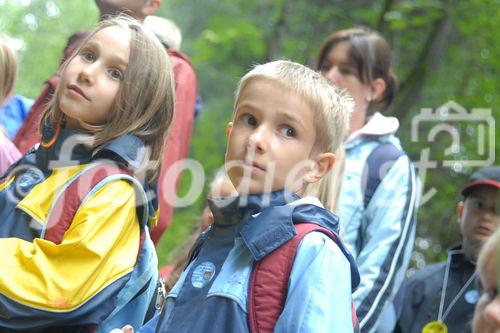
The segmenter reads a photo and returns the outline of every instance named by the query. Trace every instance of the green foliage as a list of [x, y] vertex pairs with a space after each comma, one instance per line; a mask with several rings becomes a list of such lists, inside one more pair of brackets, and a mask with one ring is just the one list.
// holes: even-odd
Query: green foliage
[[[22, 1], [4, 0], [5, 3], [1, 5], [0, 16], [0, 28], [2, 32], [22, 42], [22, 47], [19, 51], [20, 64], [19, 77], [15, 88], [16, 92], [32, 98], [36, 97], [40, 91], [43, 82], [56, 72], [68, 37], [78, 29], [87, 29], [93, 27], [97, 21], [98, 13], [93, 3], [86, 0], [74, 0], [70, 1], [60, 0], [51, 1], [41, 0]], [[73, 13], [71, 17], [65, 16], [65, 13]]]

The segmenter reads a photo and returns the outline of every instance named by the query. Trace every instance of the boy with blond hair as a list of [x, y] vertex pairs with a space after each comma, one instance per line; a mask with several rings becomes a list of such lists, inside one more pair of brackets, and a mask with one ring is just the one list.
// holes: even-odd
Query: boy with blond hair
[[346, 134], [352, 105], [351, 100], [330, 84], [318, 73], [299, 64], [287, 61], [277, 61], [257, 66], [242, 78], [237, 92], [232, 121], [227, 126], [228, 141], [225, 159], [226, 172], [240, 197], [208, 200], [214, 216], [214, 224], [200, 239], [192, 250], [190, 262], [169, 294], [162, 314], [151, 320], [140, 332], [354, 332], [357, 327], [356, 317], [352, 307], [352, 294], [359, 282], [359, 275], [353, 259], [338, 237], [339, 228], [338, 219], [315, 197], [301, 197], [312, 184], [323, 181], [330, 182], [328, 175], [335, 161], [334, 153]]

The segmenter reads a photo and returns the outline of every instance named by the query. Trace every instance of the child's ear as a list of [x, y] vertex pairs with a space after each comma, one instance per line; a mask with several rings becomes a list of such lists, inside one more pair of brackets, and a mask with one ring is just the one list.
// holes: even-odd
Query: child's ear
[[161, 4], [161, 0], [151, 0], [148, 4], [144, 6], [142, 10], [142, 15], [143, 13], [144, 17], [151, 15], [159, 8]]
[[228, 122], [226, 129], [226, 138], [229, 138], [230, 135], [232, 130], [233, 124], [232, 122]]
[[381, 78], [379, 78], [374, 80], [371, 84], [371, 98], [370, 100], [374, 101], [378, 101], [382, 96], [386, 89], [386, 85], [385, 81]]
[[313, 159], [314, 164], [312, 169], [307, 173], [304, 179], [307, 183], [314, 183], [319, 181], [327, 173], [331, 170], [335, 162], [336, 157], [333, 153], [327, 152], [329, 153], [324, 153], [318, 154], [314, 160]]
[[457, 205], [457, 221], [459, 225], [461, 225], [463, 212], [464, 208], [464, 201], [460, 201]]

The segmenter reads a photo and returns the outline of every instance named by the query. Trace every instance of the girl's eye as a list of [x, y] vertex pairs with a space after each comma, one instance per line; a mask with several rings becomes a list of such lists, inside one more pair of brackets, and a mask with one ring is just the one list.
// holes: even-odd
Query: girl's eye
[[253, 116], [250, 114], [244, 114], [242, 117], [242, 121], [246, 124], [247, 124], [253, 127], [257, 125], [257, 119]]
[[345, 75], [351, 75], [355, 74], [352, 68], [343, 66], [339, 67], [339, 72]]
[[112, 69], [109, 71], [109, 75], [110, 75], [112, 79], [120, 81], [124, 80], [123, 79], [123, 75], [121, 71], [117, 69]]
[[281, 128], [280, 130], [283, 135], [287, 137], [295, 137], [296, 135], [295, 130], [293, 128], [285, 126], [286, 127]]
[[89, 62], [93, 62], [95, 59], [95, 57], [93, 53], [86, 51], [82, 53], [81, 56], [85, 61]]
[[324, 73], [328, 72], [331, 68], [332, 66], [330, 65], [332, 64], [326, 63], [322, 65], [320, 70], [323, 74]]

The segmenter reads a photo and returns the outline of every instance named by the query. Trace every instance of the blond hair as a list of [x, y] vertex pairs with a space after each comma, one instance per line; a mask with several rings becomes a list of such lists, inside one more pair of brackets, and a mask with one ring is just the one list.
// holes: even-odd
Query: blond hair
[[180, 29], [176, 23], [171, 20], [164, 18], [156, 16], [150, 15], [145, 18], [144, 22], [144, 26], [152, 31], [160, 40], [164, 45], [168, 47], [176, 50], [180, 50], [182, 41], [182, 34]]
[[497, 229], [486, 241], [483, 245], [479, 253], [477, 263], [477, 270], [480, 276], [484, 271], [488, 261], [493, 260], [496, 268], [495, 271], [497, 275], [497, 279], [500, 279], [500, 229]]
[[[80, 51], [96, 33], [103, 29], [116, 26], [130, 32], [130, 55], [127, 67], [113, 106], [106, 123], [101, 125], [93, 125], [79, 121], [83, 127], [93, 134], [93, 147], [95, 148], [122, 135], [131, 134], [139, 137], [150, 150], [150, 161], [148, 177], [153, 181], [157, 179], [161, 164], [161, 158], [168, 129], [173, 119], [174, 109], [174, 82], [171, 64], [164, 49], [155, 36], [145, 30], [139, 22], [126, 16], [119, 16], [101, 22], [82, 43], [78, 49], [64, 64], [62, 74], [70, 61], [80, 53]], [[46, 125], [57, 127], [62, 116], [62, 112], [59, 108], [59, 88], [58, 88], [48, 106], [47, 110], [43, 113], [40, 125], [41, 130]]]
[[[316, 140], [312, 154], [327, 152], [335, 153], [345, 138], [348, 132], [350, 116], [353, 109], [353, 102], [350, 96], [333, 85], [318, 72], [300, 64], [284, 60], [279, 60], [260, 65], [255, 67], [241, 79], [235, 95], [235, 111], [240, 94], [250, 82], [256, 79], [263, 79], [279, 83], [293, 94], [300, 96], [310, 107], [314, 113], [314, 126], [316, 130]], [[303, 195], [315, 195], [327, 209], [334, 210], [338, 196], [334, 194], [341, 186], [334, 183], [341, 180], [342, 175], [337, 176], [339, 168], [329, 171], [318, 183], [306, 185]], [[339, 171], [344, 171], [342, 166]]]
[[13, 47], [10, 39], [6, 36], [0, 36], [0, 103], [0, 107], [2, 106], [5, 99], [13, 90], [16, 79], [18, 63], [17, 59], [17, 55]]

